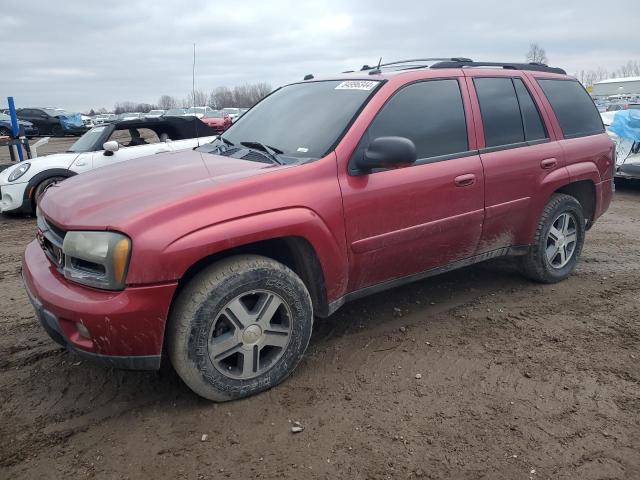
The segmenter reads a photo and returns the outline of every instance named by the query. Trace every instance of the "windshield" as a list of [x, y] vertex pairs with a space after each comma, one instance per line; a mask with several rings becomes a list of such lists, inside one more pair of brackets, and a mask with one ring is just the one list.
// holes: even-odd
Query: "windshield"
[[184, 114], [184, 110], [182, 109], [171, 109], [164, 113], [165, 116], [180, 116]]
[[206, 113], [208, 114], [204, 115], [208, 118], [223, 118], [224, 116], [223, 112], [217, 110], [213, 110]]
[[164, 110], [152, 110], [147, 114], [150, 115], [160, 115], [164, 113]]
[[70, 152], [80, 153], [83, 152], [93, 151], [96, 143], [102, 135], [107, 127], [108, 126], [100, 126], [92, 128], [88, 131], [77, 140], [67, 151]]
[[0, 120], [5, 121], [10, 121], [11, 119], [9, 115], [2, 113], [0, 113]]
[[358, 111], [366, 102], [380, 82], [376, 81], [357, 81], [323, 81], [302, 83], [285, 86], [267, 97], [244, 115], [223, 134], [222, 139], [239, 146], [243, 142], [258, 142], [281, 151], [284, 156], [293, 157], [305, 161], [321, 158], [328, 153], [343, 133]]
[[204, 114], [206, 110], [206, 107], [191, 107], [193, 108], [189, 108], [186, 113], [191, 113]]
[[68, 112], [62, 109], [45, 108], [41, 110], [43, 110], [48, 114], [51, 116], [55, 116], [62, 115], [66, 116], [73, 115], [73, 113]]
[[239, 113], [239, 109], [237, 108], [224, 108], [223, 111], [228, 114], [237, 114]]

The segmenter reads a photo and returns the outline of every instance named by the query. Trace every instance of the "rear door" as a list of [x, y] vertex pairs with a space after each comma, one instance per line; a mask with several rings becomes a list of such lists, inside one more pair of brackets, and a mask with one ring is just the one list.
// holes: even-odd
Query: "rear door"
[[352, 291], [449, 264], [474, 254], [482, 230], [484, 185], [482, 166], [475, 145], [475, 137], [469, 135], [471, 123], [467, 114], [468, 98], [463, 79], [444, 78], [425, 80], [403, 86], [393, 94], [375, 116], [350, 159], [350, 167], [376, 137], [397, 136], [411, 139], [416, 146], [418, 157], [416, 164], [405, 168], [381, 170], [362, 175], [348, 169], [340, 174], [339, 180], [342, 193], [351, 269], [348, 289]]
[[480, 146], [480, 156], [484, 168], [485, 194], [485, 220], [478, 253], [491, 252], [508, 246], [528, 243], [530, 211], [533, 207], [535, 197], [546, 177], [563, 167], [562, 150], [545, 124], [546, 116], [538, 106], [524, 76], [496, 76], [494, 71], [491, 75], [469, 73], [467, 80], [476, 114], [475, 118]]

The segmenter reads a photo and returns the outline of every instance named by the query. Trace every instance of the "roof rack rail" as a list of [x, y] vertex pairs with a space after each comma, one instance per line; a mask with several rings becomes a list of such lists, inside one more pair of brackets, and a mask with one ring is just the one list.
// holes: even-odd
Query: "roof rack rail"
[[[445, 58], [439, 57], [434, 58], [422, 58], [403, 60], [396, 61], [392, 62], [382, 63], [376, 66], [363, 65], [360, 70], [363, 71], [371, 70], [370, 74], [380, 73], [381, 68], [384, 67], [394, 66], [408, 63], [427, 62], [440, 62], [444, 61], [467, 62], [472, 62], [472, 60], [468, 58], [462, 57]], [[421, 68], [429, 66], [427, 65], [421, 65], [418, 67], [411, 67], [414, 68]]]
[[434, 69], [449, 68], [476, 67], [500, 67], [504, 69], [523, 70], [539, 71], [551, 73], [566, 74], [564, 69], [556, 67], [550, 67], [545, 64], [532, 62], [530, 63], [514, 63], [492, 62], [486, 62], [466, 61], [466, 59], [460, 59], [454, 60], [449, 60], [441, 61], [429, 67]]

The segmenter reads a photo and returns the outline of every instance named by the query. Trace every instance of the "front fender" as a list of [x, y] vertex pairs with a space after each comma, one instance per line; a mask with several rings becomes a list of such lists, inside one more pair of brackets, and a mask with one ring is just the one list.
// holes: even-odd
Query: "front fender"
[[227, 250], [257, 242], [276, 238], [291, 237], [301, 237], [308, 241], [314, 249], [320, 261], [324, 276], [329, 301], [343, 295], [347, 285], [348, 263], [344, 246], [339, 243], [321, 217], [311, 209], [300, 207], [265, 212], [214, 224], [189, 233], [174, 240], [160, 251], [145, 250], [138, 253], [135, 249], [135, 244], [128, 277], [128, 284], [141, 284], [176, 281], [180, 279], [190, 267], [202, 259]]

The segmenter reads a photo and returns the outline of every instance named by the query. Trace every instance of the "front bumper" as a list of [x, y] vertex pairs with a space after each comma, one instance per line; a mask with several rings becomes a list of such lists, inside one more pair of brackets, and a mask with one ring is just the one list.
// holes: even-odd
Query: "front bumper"
[[20, 212], [23, 206], [25, 195], [25, 191], [28, 185], [27, 181], [22, 183], [9, 183], [0, 185], [0, 213]]
[[[37, 240], [28, 245], [24, 255], [22, 272], [24, 284], [40, 322], [53, 340], [82, 356], [119, 368], [149, 370], [158, 369], [160, 364], [165, 326], [170, 304], [176, 288], [176, 283], [143, 287], [130, 287], [122, 291], [104, 291], [81, 286], [68, 281], [58, 271], [45, 255]], [[82, 324], [90, 333], [90, 338], [82, 337], [77, 324]]]
[[65, 134], [70, 134], [77, 135], [86, 133], [86, 132], [90, 129], [85, 126], [83, 126], [62, 125], [63, 130]]
[[640, 159], [632, 162], [626, 162], [616, 167], [616, 174], [615, 174], [617, 178], [634, 179], [640, 179]]

